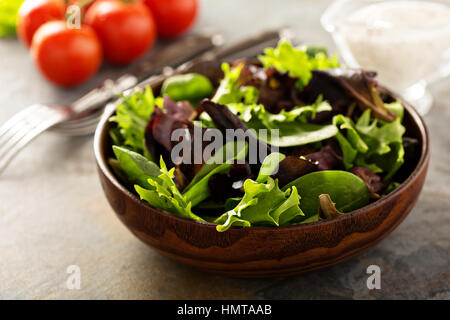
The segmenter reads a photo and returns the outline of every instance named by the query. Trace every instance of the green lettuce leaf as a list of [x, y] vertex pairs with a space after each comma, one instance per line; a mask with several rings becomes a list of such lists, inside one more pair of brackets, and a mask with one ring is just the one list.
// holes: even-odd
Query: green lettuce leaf
[[300, 88], [308, 84], [312, 76], [311, 71], [317, 69], [326, 69], [340, 67], [336, 56], [333, 56], [330, 60], [324, 52], [318, 51], [314, 53], [310, 52], [308, 53], [306, 47], [296, 48], [287, 40], [281, 40], [276, 48], [269, 48], [265, 49], [264, 54], [259, 56], [259, 58], [265, 69], [273, 67], [281, 73], [287, 72], [290, 77], [299, 79], [295, 85]]
[[298, 216], [304, 216], [299, 206], [300, 199], [296, 187], [291, 188], [285, 191], [280, 190], [277, 180], [267, 177], [267, 181], [260, 183], [247, 178], [244, 184], [244, 189], [245, 193], [242, 199], [234, 209], [230, 210], [215, 220], [218, 225], [217, 229], [220, 233], [227, 230], [232, 226], [242, 226], [246, 227], [253, 226], [278, 226], [287, 224], [292, 220]]
[[122, 101], [118, 106], [115, 115], [109, 119], [111, 121], [117, 123], [118, 130], [111, 130], [111, 136], [115, 144], [120, 144], [120, 146], [125, 147], [135, 152], [142, 154], [151, 160], [151, 157], [145, 146], [145, 128], [155, 108], [157, 102], [150, 87], [146, 87], [145, 91], [139, 90], [128, 96], [122, 96]]
[[226, 63], [222, 63], [222, 69], [224, 73], [224, 77], [221, 81], [219, 86], [212, 100], [213, 101], [220, 104], [226, 104], [239, 102], [243, 102], [247, 104], [257, 103], [259, 93], [256, 87], [250, 86], [242, 86], [239, 82], [239, 78], [242, 70], [245, 64], [239, 64], [238, 66], [231, 68], [230, 64]]
[[147, 182], [151, 178], [155, 179], [161, 174], [160, 167], [140, 154], [118, 146], [113, 146], [113, 151], [116, 157], [119, 162], [122, 169], [126, 174], [129, 180], [134, 183], [142, 187], [147, 188], [151, 188], [151, 185]]
[[205, 200], [210, 196], [210, 190], [208, 184], [211, 177], [216, 174], [225, 174], [229, 173], [232, 164], [235, 159], [245, 159], [248, 153], [247, 143], [244, 141], [231, 141], [226, 144], [215, 153], [202, 167], [188, 186], [184, 190], [183, 195], [189, 203], [191, 201], [193, 208]]
[[404, 155], [405, 153], [402, 142], [402, 138], [405, 132], [405, 128], [401, 123], [403, 112], [403, 106], [399, 103], [393, 103], [387, 108], [391, 108], [399, 116], [393, 121], [388, 123], [381, 120], [371, 118], [371, 109], [366, 110], [355, 123], [349, 118], [342, 115], [337, 115], [333, 118], [333, 122], [341, 131], [335, 136], [340, 145], [343, 155], [343, 161], [346, 169], [358, 166], [366, 167], [375, 173], [385, 173], [384, 179], [388, 180], [397, 172], [404, 162]]
[[347, 170], [353, 167], [358, 154], [359, 153], [366, 153], [368, 150], [368, 146], [360, 136], [356, 130], [354, 122], [349, 118], [341, 114], [340, 114], [333, 117], [333, 123], [341, 130], [346, 133], [344, 134], [340, 132], [335, 136], [340, 145], [342, 151], [343, 157], [343, 161], [344, 165]]
[[184, 190], [185, 193], [189, 190], [201, 180], [209, 173], [221, 165], [225, 163], [231, 163], [235, 159], [245, 159], [248, 153], [247, 144], [245, 141], [232, 141], [227, 143], [208, 159], [189, 184]]
[[157, 178], [151, 176], [148, 180], [148, 184], [151, 186], [148, 189], [140, 187], [139, 185], [135, 185], [135, 189], [142, 201], [144, 200], [154, 207], [163, 210], [165, 210], [181, 217], [197, 221], [205, 221], [204, 219], [196, 215], [192, 211], [192, 204], [186, 200], [186, 199], [177, 188], [173, 180], [175, 167], [168, 171], [166, 165], [161, 157], [160, 163], [161, 173]]
[[207, 199], [210, 195], [210, 190], [208, 184], [211, 177], [216, 174], [225, 174], [229, 173], [231, 165], [230, 163], [225, 163], [216, 167], [208, 173], [185, 192], [184, 191], [183, 195], [187, 201], [191, 202], [194, 207], [203, 201]]
[[369, 154], [378, 154], [380, 155], [388, 153], [391, 149], [389, 144], [396, 142], [402, 142], [402, 137], [405, 132], [405, 128], [401, 124], [400, 118], [398, 117], [392, 122], [388, 123], [375, 119], [372, 120], [370, 116], [371, 110], [367, 109], [358, 120], [355, 126], [359, 133], [366, 143], [369, 148]]

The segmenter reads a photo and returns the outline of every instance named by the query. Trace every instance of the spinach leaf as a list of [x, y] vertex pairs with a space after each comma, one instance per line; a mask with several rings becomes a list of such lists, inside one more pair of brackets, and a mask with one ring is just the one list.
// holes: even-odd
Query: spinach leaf
[[244, 189], [245, 193], [243, 198], [235, 208], [225, 213], [214, 221], [219, 225], [216, 227], [219, 232], [227, 231], [231, 226], [242, 226], [246, 227], [253, 226], [278, 226], [281, 224], [286, 224], [296, 217], [303, 214], [298, 205], [300, 198], [295, 187], [284, 191], [279, 189], [277, 181], [267, 176], [267, 183], [259, 183], [248, 178], [244, 184]]
[[318, 213], [319, 201], [319, 195], [324, 194], [328, 194], [336, 205], [337, 210], [346, 213], [360, 208], [368, 204], [370, 195], [368, 188], [362, 179], [351, 173], [344, 171], [321, 171], [308, 174], [297, 179], [285, 186], [282, 190], [287, 190], [292, 187], [296, 187], [302, 200], [299, 206], [308, 218]]
[[154, 162], [150, 161], [142, 155], [124, 148], [116, 146], [113, 146], [113, 150], [116, 157], [119, 162], [122, 169], [126, 174], [128, 178], [131, 182], [135, 183], [145, 188], [149, 188], [152, 186], [148, 183], [148, 179], [158, 177], [161, 173], [160, 169]]
[[180, 192], [173, 181], [173, 178], [175, 167], [168, 171], [166, 166], [161, 156], [160, 164], [161, 168], [161, 174], [156, 178], [151, 176], [148, 181], [150, 188], [146, 189], [139, 186], [140, 185], [135, 185], [135, 190], [140, 196], [141, 200], [144, 200], [154, 207], [163, 210], [165, 210], [181, 217], [197, 221], [206, 221], [193, 213], [191, 209], [192, 205]]
[[230, 171], [231, 163], [225, 163], [216, 167], [205, 175], [204, 177], [190, 187], [189, 190], [185, 191], [183, 194], [187, 201], [191, 202], [194, 207], [203, 201], [207, 199], [210, 195], [210, 190], [208, 186], [209, 179], [216, 174], [225, 174]]
[[245, 159], [248, 153], [247, 144], [245, 141], [232, 141], [227, 143], [208, 159], [189, 184], [183, 191], [186, 192], [195, 185], [201, 180], [209, 173], [218, 167], [225, 163], [229, 163], [236, 159]]
[[[289, 111], [283, 111], [278, 114], [273, 114], [266, 111], [263, 105], [259, 104], [247, 105], [240, 103], [227, 105], [231, 111], [239, 116], [249, 129], [255, 129], [258, 139], [269, 144], [281, 147], [297, 146], [320, 141], [330, 138], [336, 135], [338, 131], [334, 124], [324, 125], [313, 124], [307, 122], [307, 118], [312, 117], [318, 112], [331, 110], [331, 106], [320, 98], [312, 105], [308, 106], [297, 107]], [[272, 139], [270, 130], [267, 136], [259, 135], [259, 129], [278, 129], [278, 139]]]
[[227, 143], [214, 154], [202, 167], [188, 186], [184, 190], [183, 194], [187, 201], [191, 202], [193, 207], [197, 206], [198, 204], [207, 199], [210, 195], [210, 190], [208, 183], [211, 177], [216, 174], [225, 174], [229, 172], [234, 159], [245, 159], [248, 152], [246, 141], [232, 141]]

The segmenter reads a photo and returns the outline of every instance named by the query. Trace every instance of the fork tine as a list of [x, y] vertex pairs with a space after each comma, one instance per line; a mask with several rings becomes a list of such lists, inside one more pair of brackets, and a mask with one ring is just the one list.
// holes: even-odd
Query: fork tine
[[46, 108], [43, 106], [38, 104], [34, 104], [16, 114], [12, 117], [0, 127], [0, 138], [18, 123], [20, 123], [22, 119], [30, 114], [31, 114], [41, 109]]
[[3, 155], [19, 141], [29, 132], [39, 125], [47, 120], [49, 116], [49, 112], [44, 109], [39, 109], [37, 112], [30, 113], [26, 116], [21, 118], [20, 122], [16, 122], [13, 126], [9, 128], [1, 138], [0, 136], [0, 159], [2, 159]]
[[36, 126], [40, 123], [45, 120], [54, 113], [46, 107], [42, 107], [40, 108], [35, 108], [29, 111], [22, 114], [22, 116], [17, 118], [13, 121], [7, 123], [7, 127], [0, 136], [0, 146], [6, 147], [12, 143], [11, 139], [15, 138], [18, 135], [25, 134], [29, 130]]
[[8, 144], [8, 146], [2, 147], [0, 149], [0, 174], [5, 170], [8, 165], [19, 152], [35, 138], [47, 129], [53, 125], [61, 120], [61, 114], [55, 114], [44, 121], [31, 128], [29, 126], [26, 131], [24, 130], [21, 131], [22, 135], [18, 135], [14, 136], [13, 142]]

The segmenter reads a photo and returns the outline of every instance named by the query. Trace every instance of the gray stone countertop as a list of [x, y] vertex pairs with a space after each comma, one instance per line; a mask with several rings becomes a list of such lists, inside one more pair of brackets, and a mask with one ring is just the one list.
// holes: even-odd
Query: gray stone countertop
[[[92, 137], [69, 138], [50, 133], [44, 134], [20, 154], [0, 179], [0, 298], [25, 299], [245, 299], [315, 299], [328, 298], [350, 299], [354, 298], [415, 299], [449, 299], [450, 262], [450, 134], [450, 80], [445, 80], [431, 88], [436, 99], [434, 107], [425, 119], [430, 130], [432, 155], [427, 179], [418, 203], [404, 222], [387, 238], [361, 256], [326, 270], [282, 280], [241, 280], [207, 274], [185, 267], [163, 257], [136, 239], [118, 220], [104, 197], [97, 175], [92, 146]], [[230, 41], [266, 28], [291, 25], [300, 39], [334, 48], [331, 38], [320, 26], [319, 17], [330, 1], [320, 0], [247, 1], [204, 0], [196, 30], [212, 26]], [[46, 82], [37, 71], [24, 47], [14, 39], [0, 40], [0, 124], [27, 105], [37, 102], [52, 103], [68, 103], [106, 77], [125, 71], [104, 66], [98, 75], [87, 84], [73, 90], [62, 90]], [[381, 271], [381, 290], [368, 290], [366, 268], [373, 264], [380, 265]], [[78, 265], [81, 271], [81, 290], [69, 290], [66, 286], [68, 265]]]

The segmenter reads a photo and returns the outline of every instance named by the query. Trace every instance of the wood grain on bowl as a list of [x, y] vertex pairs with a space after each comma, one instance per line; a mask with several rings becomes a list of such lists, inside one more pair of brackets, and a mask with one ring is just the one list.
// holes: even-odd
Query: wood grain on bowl
[[[97, 130], [94, 145], [100, 179], [107, 199], [119, 218], [138, 238], [164, 255], [190, 266], [214, 273], [240, 277], [280, 277], [298, 274], [329, 267], [362, 253], [386, 237], [403, 221], [415, 204], [423, 185], [427, 170], [429, 158], [429, 148], [428, 133], [423, 121], [413, 108], [404, 102], [406, 110], [404, 122], [409, 134], [421, 142], [421, 154], [411, 168], [409, 177], [397, 189], [387, 196], [360, 209], [332, 220], [295, 226], [272, 228], [253, 227], [249, 228], [230, 228], [227, 232], [218, 233], [214, 224], [191, 221], [154, 208], [139, 199], [136, 195], [125, 188], [115, 177], [107, 164], [107, 159], [111, 154], [111, 146], [108, 134], [110, 124], [107, 118], [115, 112], [111, 109], [101, 122]], [[186, 72], [199, 72], [207, 75], [220, 74], [217, 69], [211, 70], [211, 64], [207, 68], [194, 66]], [[156, 90], [159, 83], [154, 83]]]

